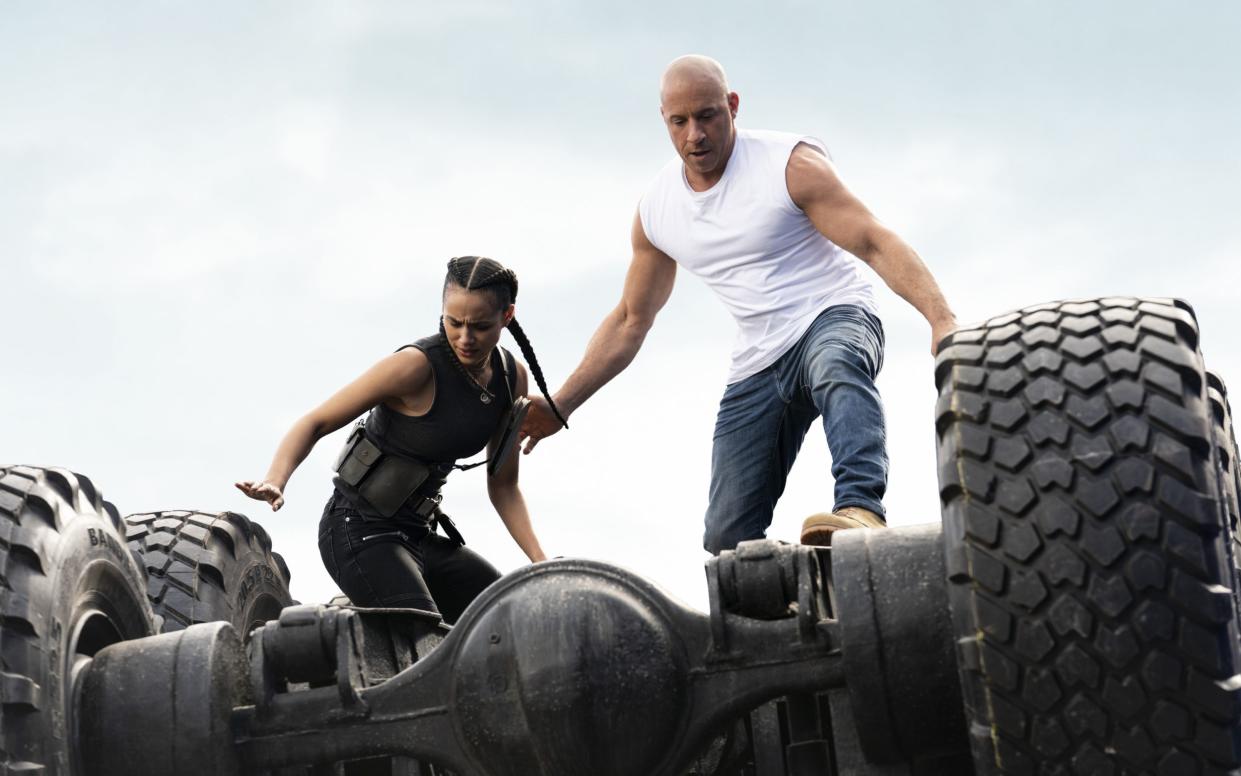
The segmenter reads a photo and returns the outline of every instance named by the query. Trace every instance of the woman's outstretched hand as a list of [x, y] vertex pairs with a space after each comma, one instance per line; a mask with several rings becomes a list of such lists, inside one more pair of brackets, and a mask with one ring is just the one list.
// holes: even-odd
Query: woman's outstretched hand
[[266, 481], [240, 481], [234, 485], [247, 496], [257, 500], [266, 501], [270, 504], [273, 511], [278, 511], [285, 502], [280, 488]]

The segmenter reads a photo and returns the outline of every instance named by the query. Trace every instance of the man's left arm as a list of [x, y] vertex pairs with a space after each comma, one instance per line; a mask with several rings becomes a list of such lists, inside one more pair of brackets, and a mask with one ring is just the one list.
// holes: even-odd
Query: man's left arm
[[956, 318], [929, 269], [914, 250], [898, 235], [880, 222], [840, 180], [833, 165], [821, 151], [802, 142], [792, 152], [786, 170], [787, 187], [793, 202], [807, 214], [813, 224], [825, 237], [865, 262], [879, 275], [892, 290], [907, 301], [923, 315], [931, 326], [932, 342], [931, 349], [933, 356], [941, 340], [957, 326]]

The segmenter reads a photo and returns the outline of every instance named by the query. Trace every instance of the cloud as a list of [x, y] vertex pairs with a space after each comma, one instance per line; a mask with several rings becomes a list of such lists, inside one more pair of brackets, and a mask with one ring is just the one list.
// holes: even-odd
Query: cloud
[[[432, 330], [446, 257], [462, 253], [489, 253], [517, 268], [523, 281], [519, 312], [554, 388], [572, 370], [597, 323], [620, 295], [636, 198], [670, 152], [653, 110], [657, 72], [675, 54], [702, 49], [720, 57], [741, 87], [746, 125], [807, 130], [825, 136], [850, 187], [923, 254], [964, 319], [977, 319], [1048, 299], [1134, 292], [1185, 296], [1197, 305], [1210, 364], [1241, 385], [1241, 352], [1235, 342], [1237, 154], [1236, 52], [1216, 4], [1173, 19], [1094, 8], [1065, 26], [1063, 10], [909, 10], [782, 3], [760, 18], [745, 4], [726, 4], [700, 25], [695, 10], [634, 5], [621, 12], [552, 1], [529, 8], [507, 3], [321, 2], [289, 9], [238, 3], [198, 7], [152, 4], [122, 15], [106, 9], [6, 11], [0, 35], [0, 176], [0, 236], [10, 360], [20, 377], [0, 384], [8, 458], [72, 465], [88, 473], [125, 512], [182, 506], [243, 510], [267, 525], [293, 567], [296, 596], [323, 601], [333, 592], [313, 543], [339, 435], [324, 440], [294, 479], [287, 509], [274, 516], [230, 488], [236, 478], [260, 476], [287, 425], [390, 349]], [[634, 567], [699, 606], [706, 604], [699, 546], [713, 418], [727, 366], [733, 323], [696, 279], [685, 273], [636, 362], [574, 417], [572, 430], [543, 444], [524, 464], [523, 482], [548, 551], [600, 557]], [[889, 351], [880, 384], [888, 409], [894, 523], [937, 521], [928, 331], [919, 314], [878, 282]], [[792, 540], [804, 515], [830, 506], [827, 445], [813, 429], [780, 503], [770, 535]], [[472, 544], [506, 570], [523, 562], [473, 477], [452, 480], [448, 504]], [[1095, 34], [1118, 30], [1123, 46], [1099, 53]], [[886, 45], [859, 31], [883, 29]]]
[[238, 279], [303, 287], [330, 300], [390, 299], [415, 286], [438, 283], [447, 257], [468, 253], [493, 255], [523, 269], [523, 276], [537, 283], [585, 277], [626, 249], [629, 222], [646, 177], [624, 159], [603, 157], [587, 160], [552, 145], [516, 145], [490, 135], [444, 134], [416, 114], [385, 130], [374, 130], [371, 116], [350, 116], [336, 104], [298, 102], [240, 123], [228, 117], [177, 140], [138, 137], [53, 175], [36, 194], [24, 254], [15, 258], [61, 288], [88, 292], [109, 284], [128, 294], [179, 288], [192, 281], [236, 283]]

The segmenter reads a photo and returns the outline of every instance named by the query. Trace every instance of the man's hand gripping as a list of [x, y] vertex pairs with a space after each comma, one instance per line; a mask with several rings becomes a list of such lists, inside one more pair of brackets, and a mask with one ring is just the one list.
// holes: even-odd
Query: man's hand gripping
[[530, 396], [531, 405], [519, 432], [519, 442], [524, 441], [523, 454], [527, 454], [532, 451], [539, 441], [560, 431], [562, 426], [552, 411], [546, 399], [541, 396]]

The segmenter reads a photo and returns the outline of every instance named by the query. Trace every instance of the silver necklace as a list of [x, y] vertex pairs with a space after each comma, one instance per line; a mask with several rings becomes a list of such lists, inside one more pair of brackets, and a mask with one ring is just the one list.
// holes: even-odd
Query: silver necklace
[[[479, 388], [481, 392], [479, 396], [480, 401], [484, 404], [489, 404], [493, 401], [494, 396], [480, 380], [476, 374], [462, 364], [463, 371], [468, 375], [473, 383]], [[485, 372], [486, 366], [484, 366], [480, 373]]]

